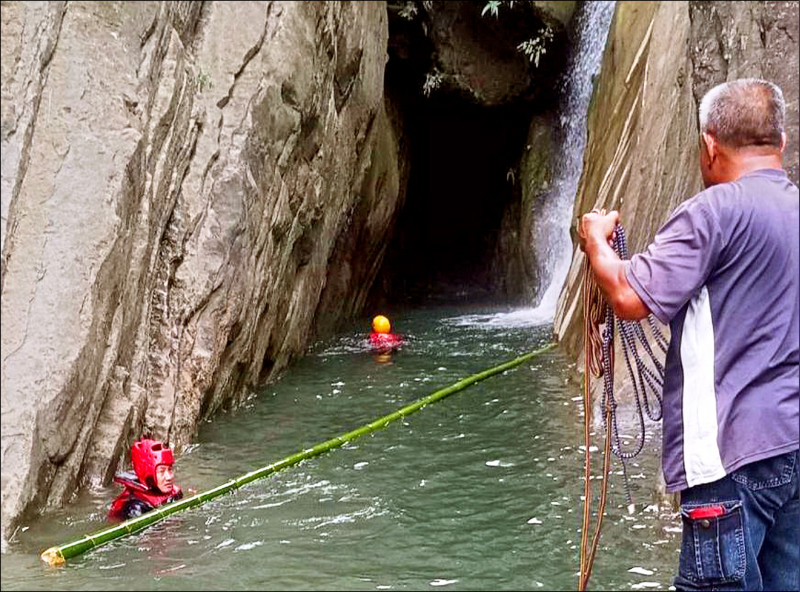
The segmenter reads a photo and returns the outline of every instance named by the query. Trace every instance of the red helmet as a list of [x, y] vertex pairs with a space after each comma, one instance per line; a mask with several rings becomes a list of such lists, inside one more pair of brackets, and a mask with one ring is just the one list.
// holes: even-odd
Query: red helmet
[[159, 441], [148, 439], [143, 439], [133, 444], [131, 454], [134, 470], [140, 482], [148, 486], [155, 486], [155, 475], [157, 466], [162, 464], [169, 465], [174, 465], [174, 458], [172, 450]]

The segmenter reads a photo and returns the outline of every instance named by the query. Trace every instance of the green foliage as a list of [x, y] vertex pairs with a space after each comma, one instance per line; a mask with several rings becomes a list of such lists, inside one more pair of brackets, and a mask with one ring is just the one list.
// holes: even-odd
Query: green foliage
[[443, 74], [435, 67], [432, 72], [427, 73], [425, 81], [423, 85], [423, 92], [427, 98], [429, 97], [432, 91], [440, 87], [443, 80]]
[[195, 90], [200, 93], [207, 89], [213, 88], [213, 82], [209, 74], [200, 69], [194, 79]]
[[[481, 12], [481, 16], [484, 16], [487, 11], [494, 16], [498, 17], [500, 5], [504, 3], [500, 0], [489, 0]], [[508, 4], [509, 8], [513, 8], [514, 2], [516, 0], [507, 0], [506, 3]]]
[[487, 11], [491, 14], [496, 17], [498, 16], [498, 12], [501, 2], [498, 0], [491, 0], [485, 5], [481, 13], [481, 16], [484, 16]]
[[539, 29], [537, 36], [522, 42], [516, 47], [521, 51], [538, 67], [541, 55], [546, 54], [546, 47], [548, 42], [552, 41], [553, 37], [553, 30], [548, 24], [544, 27]]
[[[546, 46], [553, 38], [553, 29], [548, 25], [543, 26], [545, 27], [540, 28], [536, 36], [524, 41], [517, 46], [517, 49], [522, 52], [538, 67], [541, 56], [546, 53]], [[488, 12], [493, 16], [498, 17], [500, 5], [504, 3], [502, 0], [490, 0], [484, 7], [480, 15], [483, 16]], [[510, 8], [513, 8], [514, 0], [510, 0], [506, 2]]]
[[402, 8], [398, 11], [398, 15], [403, 18], [410, 21], [414, 19], [418, 12], [416, 4], [412, 1], [408, 1], [404, 3]]

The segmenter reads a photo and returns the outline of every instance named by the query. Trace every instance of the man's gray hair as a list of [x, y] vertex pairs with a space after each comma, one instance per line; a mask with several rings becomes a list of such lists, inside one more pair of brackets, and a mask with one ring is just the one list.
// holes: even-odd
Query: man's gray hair
[[700, 103], [699, 112], [700, 132], [711, 134], [724, 144], [734, 148], [740, 148], [750, 146], [769, 146], [780, 147], [784, 130], [785, 104], [782, 91], [778, 86], [768, 81], [757, 79], [740, 79], [718, 85], [707, 92]]

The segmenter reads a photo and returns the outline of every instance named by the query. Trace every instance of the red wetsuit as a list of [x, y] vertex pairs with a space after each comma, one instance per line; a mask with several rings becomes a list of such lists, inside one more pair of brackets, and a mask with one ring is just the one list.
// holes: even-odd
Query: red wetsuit
[[161, 505], [181, 499], [183, 494], [179, 486], [173, 485], [172, 492], [165, 494], [147, 487], [139, 482], [134, 473], [123, 473], [114, 477], [114, 481], [123, 485], [125, 489], [112, 503], [107, 519], [114, 521], [122, 521], [139, 516]]
[[399, 348], [403, 343], [403, 339], [400, 335], [389, 333], [382, 333], [372, 332], [369, 337], [370, 346], [371, 346], [373, 350], [380, 352], [387, 352]]

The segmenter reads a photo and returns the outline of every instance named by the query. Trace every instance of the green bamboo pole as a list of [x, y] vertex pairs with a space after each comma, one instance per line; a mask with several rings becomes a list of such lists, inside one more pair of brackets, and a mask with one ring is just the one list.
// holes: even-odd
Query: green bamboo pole
[[204, 503], [219, 496], [237, 489], [246, 484], [338, 447], [359, 437], [384, 427], [391, 422], [415, 412], [429, 404], [440, 400], [477, 382], [517, 366], [532, 358], [553, 348], [555, 344], [551, 343], [544, 347], [460, 380], [454, 384], [421, 398], [414, 402], [359, 428], [325, 441], [311, 448], [305, 449], [266, 466], [243, 475], [214, 488], [156, 508], [150, 512], [60, 546], [52, 547], [41, 553], [41, 559], [50, 566], [61, 566], [68, 559], [79, 555], [123, 536], [134, 533], [160, 521], [170, 515]]

